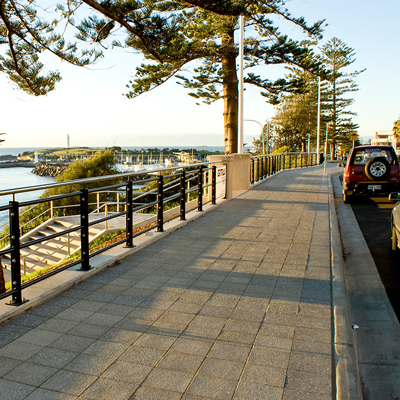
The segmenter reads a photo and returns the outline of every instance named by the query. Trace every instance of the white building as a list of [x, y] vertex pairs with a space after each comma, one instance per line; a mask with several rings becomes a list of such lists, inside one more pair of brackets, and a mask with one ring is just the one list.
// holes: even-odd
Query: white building
[[375, 134], [374, 138], [372, 138], [371, 143], [373, 145], [391, 145], [395, 150], [397, 147], [397, 140], [393, 131], [376, 131]]

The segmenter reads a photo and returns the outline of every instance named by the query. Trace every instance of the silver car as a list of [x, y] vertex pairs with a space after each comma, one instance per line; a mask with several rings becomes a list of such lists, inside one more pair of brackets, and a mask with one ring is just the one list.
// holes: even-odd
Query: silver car
[[392, 244], [392, 250], [394, 251], [400, 248], [400, 192], [392, 192], [394, 193], [390, 193], [389, 198], [390, 201], [397, 201], [392, 210], [391, 217]]

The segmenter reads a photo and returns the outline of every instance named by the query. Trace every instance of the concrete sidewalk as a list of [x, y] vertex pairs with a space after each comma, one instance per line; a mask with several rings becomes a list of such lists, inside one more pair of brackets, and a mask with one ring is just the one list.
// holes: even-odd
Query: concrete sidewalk
[[[225, 201], [173, 233], [161, 236], [157, 241], [59, 295], [4, 323], [0, 328], [0, 397], [6, 399], [72, 399], [147, 399], [241, 399], [330, 400], [342, 391], [350, 399], [354, 389], [345, 375], [353, 373], [345, 367], [338, 376], [334, 335], [338, 317], [344, 330], [346, 323], [332, 311], [331, 258], [332, 242], [332, 234], [339, 235], [331, 226], [329, 178], [323, 175], [323, 166], [279, 173], [229, 202]], [[328, 174], [340, 169], [328, 163]], [[344, 358], [351, 357], [345, 345]]]

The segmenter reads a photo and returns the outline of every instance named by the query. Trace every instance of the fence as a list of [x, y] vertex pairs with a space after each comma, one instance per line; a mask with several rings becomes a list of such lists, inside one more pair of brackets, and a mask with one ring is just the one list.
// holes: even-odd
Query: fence
[[[113, 247], [123, 244], [127, 247], [133, 247], [134, 238], [151, 230], [154, 226], [148, 227], [137, 233], [133, 233], [132, 216], [134, 212], [147, 212], [151, 209], [156, 215], [156, 221], [155, 226], [158, 232], [162, 232], [165, 223], [175, 218], [185, 220], [186, 213], [195, 210], [201, 211], [206, 203], [216, 204], [216, 167], [210, 163], [203, 163], [185, 166], [166, 168], [159, 170], [146, 171], [150, 177], [133, 183], [144, 185], [154, 181], [155, 188], [145, 192], [134, 192], [132, 176], [142, 174], [144, 172], [129, 173], [85, 179], [6, 191], [0, 192], [0, 196], [14, 194], [14, 200], [7, 205], [0, 207], [0, 211], [8, 211], [10, 231], [9, 236], [9, 245], [0, 251], [0, 257], [9, 254], [11, 262], [11, 289], [0, 295], [0, 299], [11, 296], [10, 305], [19, 305], [26, 301], [22, 298], [22, 290], [64, 270], [80, 264], [79, 270], [86, 271], [90, 269], [90, 258], [95, 256]], [[63, 236], [68, 236], [75, 232], [80, 232], [80, 254], [77, 260], [71, 262], [66, 265], [53, 269], [43, 275], [22, 283], [21, 274], [21, 250]], [[79, 200], [73, 206], [79, 213], [80, 222], [72, 227], [45, 237], [25, 241], [21, 241], [20, 211], [33, 206], [44, 203], [50, 203], [50, 210], [54, 210], [58, 201], [71, 202], [74, 198]], [[125, 227], [126, 237], [99, 250], [90, 252], [89, 245], [89, 229], [96, 224], [106, 223], [110, 220], [121, 216], [125, 217]], [[26, 202], [15, 201], [15, 195], [23, 192], [47, 189], [61, 186], [80, 187], [80, 189], [72, 192]], [[89, 221], [89, 214], [105, 206], [99, 202], [100, 193], [123, 192], [124, 196], [118, 195], [116, 212], [110, 213], [105, 212], [105, 216], [94, 221]], [[178, 210], [176, 214], [164, 218], [164, 209], [176, 205]], [[100, 186], [101, 182], [105, 182], [108, 186]], [[187, 204], [192, 204], [191, 208], [187, 209]], [[191, 203], [197, 198], [197, 204]], [[162, 175], [160, 171], [166, 171]]]
[[251, 158], [250, 175], [250, 182], [253, 184], [263, 179], [280, 171], [290, 169], [308, 167], [318, 165], [321, 163], [321, 154], [315, 153], [284, 153], [282, 154], [270, 155], [256, 156]]

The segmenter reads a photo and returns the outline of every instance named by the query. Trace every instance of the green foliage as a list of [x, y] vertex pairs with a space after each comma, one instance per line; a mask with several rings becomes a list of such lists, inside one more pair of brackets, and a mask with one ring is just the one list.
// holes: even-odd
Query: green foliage
[[[321, 83], [321, 114], [320, 147], [323, 143], [322, 139], [328, 123], [330, 125], [329, 136], [332, 154], [334, 154], [337, 145], [341, 146], [342, 150], [351, 147], [351, 142], [348, 137], [350, 133], [357, 130], [358, 126], [352, 121], [352, 117], [357, 114], [348, 109], [355, 101], [347, 95], [359, 89], [354, 80], [362, 71], [357, 71], [350, 73], [346, 73], [341, 70], [351, 65], [355, 60], [355, 51], [338, 39], [333, 38], [320, 48], [318, 57], [328, 71]], [[295, 148], [299, 151], [305, 151], [309, 135], [312, 148], [316, 146], [318, 105], [318, 77], [303, 69], [296, 68], [288, 68], [287, 79], [302, 79], [304, 84], [303, 93], [282, 94], [273, 120], [277, 127], [275, 139], [275, 146], [287, 145]], [[310, 46], [308, 41], [303, 45]]]
[[272, 154], [276, 154], [287, 153], [294, 152], [297, 150], [287, 146], [283, 146], [278, 148], [276, 148], [272, 153]]
[[[88, 159], [83, 161], [76, 161], [70, 165], [56, 181], [60, 183], [70, 181], [74, 181], [80, 179], [119, 174], [115, 167], [114, 156], [110, 149], [97, 153]], [[38, 226], [50, 218], [50, 200], [37, 205], [31, 209], [20, 210], [20, 227], [23, 234]], [[54, 200], [53, 204], [54, 210], [53, 215], [56, 216], [74, 215], [79, 213], [79, 195], [63, 198], [65, 199]], [[72, 185], [68, 185], [47, 189], [40, 198], [45, 198], [60, 195], [79, 192], [83, 184], [77, 183]], [[112, 180], [96, 181], [85, 184], [86, 188], [100, 187], [118, 183], [120, 180], [118, 177]], [[9, 226], [2, 232], [0, 238], [2, 247], [9, 244]], [[100, 196], [100, 202], [114, 200], [115, 193], [102, 193]], [[94, 193], [89, 196], [89, 203], [95, 204], [97, 199]], [[96, 207], [92, 204], [91, 208]]]
[[[63, 0], [56, 6], [61, 18], [57, 21], [48, 22], [38, 17], [37, 11], [41, 5], [34, 0], [21, 0], [17, 6], [14, 0], [0, 1], [0, 44], [7, 44], [10, 50], [8, 57], [0, 60], [1, 71], [7, 73], [23, 90], [36, 95], [48, 93], [61, 78], [58, 72], [50, 72], [45, 76], [40, 75], [43, 66], [38, 59], [41, 51], [48, 50], [65, 60], [77, 65], [85, 65], [96, 60], [102, 54], [97, 49], [103, 50], [115, 46], [122, 46], [144, 55], [145, 61], [136, 68], [136, 75], [128, 84], [127, 98], [132, 98], [152, 90], [174, 77], [189, 91], [189, 95], [207, 104], [224, 98], [225, 153], [237, 152], [238, 102], [237, 64], [238, 46], [236, 42], [240, 14], [244, 16], [246, 35], [244, 46], [246, 75], [245, 83], [259, 88], [262, 95], [267, 97], [270, 102], [275, 103], [281, 91], [298, 92], [302, 85], [301, 80], [281, 78], [273, 81], [257, 75], [252, 68], [265, 65], [288, 64], [296, 65], [315, 73], [321, 73], [321, 62], [313, 58], [308, 48], [291, 39], [281, 31], [276, 21], [284, 20], [314, 40], [320, 39], [323, 20], [309, 26], [302, 17], [296, 19], [286, 8], [286, 0], [251, 0], [244, 2], [233, 0], [152, 1], [144, 0], [117, 0], [97, 2], [92, 0]], [[77, 30], [77, 38], [89, 45], [89, 50], [85, 49], [81, 56], [77, 56], [78, 43], [66, 44], [56, 28], [61, 21]], [[118, 41], [125, 32], [125, 44], [113, 39], [118, 36]], [[85, 15], [81, 4], [87, 5]], [[74, 20], [83, 16], [81, 20]]]
[[34, 96], [44, 95], [55, 88], [56, 84], [62, 79], [57, 71], [45, 71], [44, 66], [40, 59], [40, 55], [43, 51], [47, 51], [74, 65], [84, 66], [93, 62], [102, 55], [94, 49], [84, 50], [79, 56], [76, 43], [66, 43], [63, 35], [58, 33], [56, 29], [60, 21], [48, 21], [40, 17], [40, 10], [43, 5], [33, 0], [18, 1], [10, 0], [2, 0], [0, 4], [0, 45], [7, 45], [9, 49], [0, 53], [0, 72], [6, 74], [11, 82], [15, 83], [18, 88]]
[[399, 117], [394, 123], [393, 130], [395, 135], [397, 139], [400, 139], [400, 115]]

